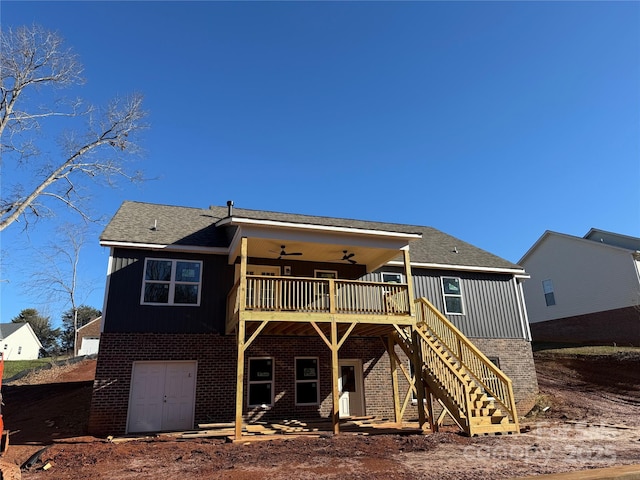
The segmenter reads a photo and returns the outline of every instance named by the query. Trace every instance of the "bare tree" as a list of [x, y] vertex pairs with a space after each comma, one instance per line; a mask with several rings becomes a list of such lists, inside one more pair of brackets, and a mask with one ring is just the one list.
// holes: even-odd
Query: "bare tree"
[[[115, 99], [104, 108], [95, 108], [79, 99], [67, 100], [56, 96], [65, 88], [77, 87], [83, 83], [82, 67], [76, 54], [65, 46], [61, 36], [37, 26], [1, 30], [0, 35], [0, 147], [3, 168], [9, 161], [23, 170], [22, 180], [10, 184], [6, 180], [0, 199], [0, 232], [22, 217], [28, 225], [30, 219], [53, 215], [60, 204], [78, 213], [86, 220], [90, 219], [81, 185], [84, 180], [103, 181], [110, 186], [118, 176], [133, 180], [140, 179], [140, 172], [129, 172], [125, 163], [131, 154], [138, 153], [137, 132], [146, 127], [141, 95]], [[53, 132], [60, 132], [56, 152], [44, 151], [43, 145], [50, 145], [40, 136], [44, 127]], [[78, 119], [84, 120], [79, 126]]]
[[58, 228], [58, 236], [51, 240], [48, 245], [37, 250], [39, 269], [32, 274], [27, 286], [46, 303], [64, 301], [70, 308], [73, 319], [73, 351], [76, 352], [78, 323], [78, 310], [85, 297], [89, 295], [93, 289], [91, 283], [80, 279], [79, 272], [80, 252], [86, 242], [87, 227], [83, 225], [65, 224]]

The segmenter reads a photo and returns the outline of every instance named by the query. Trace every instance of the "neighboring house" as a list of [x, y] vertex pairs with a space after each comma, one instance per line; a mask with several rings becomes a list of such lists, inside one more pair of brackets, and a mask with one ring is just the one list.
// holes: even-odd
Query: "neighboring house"
[[398, 420], [416, 418], [436, 430], [443, 418], [436, 415], [442, 407], [468, 435], [519, 431], [515, 404], [523, 415], [533, 404], [537, 388], [521, 282], [526, 276], [523, 268], [430, 227], [239, 209], [232, 206], [203, 209], [125, 202], [101, 234], [100, 244], [110, 249], [103, 322], [89, 425], [90, 432], [97, 435], [189, 429], [200, 423], [235, 422], [238, 436], [244, 423], [290, 418], [331, 420], [334, 432], [339, 432], [339, 417], [372, 415]]
[[20, 323], [6, 323], [0, 324], [0, 343], [2, 350], [4, 360], [30, 360], [37, 359], [41, 350], [43, 347], [40, 341], [35, 334], [30, 324], [26, 322]]
[[99, 341], [102, 324], [102, 316], [90, 321], [78, 329], [77, 334], [77, 350], [76, 355], [82, 356], [87, 355], [97, 354], [99, 349]]
[[533, 341], [600, 344], [640, 345], [640, 238], [626, 236], [592, 228], [583, 238], [547, 231], [540, 237], [519, 262], [531, 276], [524, 286]]

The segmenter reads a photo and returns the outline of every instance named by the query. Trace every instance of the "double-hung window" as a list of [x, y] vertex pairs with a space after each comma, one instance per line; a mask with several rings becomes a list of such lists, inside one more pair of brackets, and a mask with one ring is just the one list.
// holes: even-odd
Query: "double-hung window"
[[147, 305], [189, 305], [196, 306], [200, 305], [201, 287], [202, 262], [196, 261], [146, 258], [145, 263], [141, 303]]
[[318, 361], [318, 357], [300, 357], [295, 359], [295, 401], [296, 405], [315, 405], [319, 404], [319, 382]]
[[248, 402], [248, 406], [269, 406], [273, 405], [273, 384], [274, 380], [273, 359], [269, 357], [256, 358], [249, 358]]
[[545, 299], [546, 306], [552, 306], [556, 304], [553, 284], [552, 280], [548, 279], [542, 281], [543, 290]]
[[443, 277], [442, 282], [445, 310], [445, 314], [464, 314], [464, 305], [460, 278], [452, 277]]

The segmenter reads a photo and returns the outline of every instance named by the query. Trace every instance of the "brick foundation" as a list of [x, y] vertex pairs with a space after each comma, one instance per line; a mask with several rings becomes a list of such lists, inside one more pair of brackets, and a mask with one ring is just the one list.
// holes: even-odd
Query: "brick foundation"
[[[132, 367], [134, 361], [157, 361], [194, 360], [198, 361], [195, 406], [195, 424], [206, 423], [231, 422], [235, 417], [236, 362], [237, 353], [235, 337], [210, 334], [128, 334], [102, 333], [88, 429], [93, 435], [100, 436], [125, 434]], [[257, 338], [246, 353], [246, 357], [274, 357], [274, 405], [267, 409], [258, 408], [245, 409], [245, 420], [250, 421], [295, 418], [309, 419], [330, 417], [332, 407], [331, 358], [330, 351], [319, 337], [268, 337]], [[365, 390], [365, 409], [367, 414], [388, 417], [394, 413], [388, 357], [379, 338], [353, 338], [347, 340], [340, 351], [340, 359], [362, 359]], [[299, 356], [314, 356], [319, 358], [320, 405], [295, 406], [295, 358]], [[245, 403], [247, 385], [245, 376]]]
[[[89, 433], [98, 436], [125, 434], [132, 367], [134, 361], [161, 361], [194, 360], [198, 362], [195, 401], [195, 424], [229, 422], [235, 418], [236, 355], [236, 337], [213, 334], [200, 334], [102, 333], [89, 422]], [[244, 417], [246, 421], [273, 420], [287, 418], [309, 419], [330, 418], [332, 406], [331, 354], [325, 343], [318, 337], [265, 337], [257, 338], [246, 353], [246, 357], [274, 357], [274, 405], [269, 408], [245, 408]], [[346, 341], [339, 353], [341, 359], [360, 359], [363, 366], [365, 414], [393, 419], [393, 402], [389, 359], [381, 339], [352, 337]], [[475, 339], [476, 344], [489, 356], [499, 356], [502, 369], [513, 379], [515, 395], [522, 415], [538, 391], [530, 344], [523, 340]], [[320, 404], [311, 406], [295, 406], [295, 360], [297, 356], [319, 357]], [[409, 385], [398, 369], [401, 403]], [[408, 407], [404, 420], [417, 418], [417, 408]], [[409, 364], [403, 351], [398, 351], [404, 366]], [[245, 374], [245, 403], [247, 383]]]
[[636, 307], [629, 307], [590, 314], [540, 322], [531, 323], [530, 327], [532, 335], [534, 341], [539, 342], [570, 343], [583, 344], [640, 346], [640, 309]]

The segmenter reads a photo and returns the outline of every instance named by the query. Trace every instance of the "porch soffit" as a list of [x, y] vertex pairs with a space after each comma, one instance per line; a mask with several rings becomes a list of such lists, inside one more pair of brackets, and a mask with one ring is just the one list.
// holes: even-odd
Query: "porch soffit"
[[280, 224], [273, 222], [261, 225], [239, 222], [239, 226], [233, 222], [237, 228], [229, 249], [229, 264], [233, 264], [240, 254], [240, 239], [245, 236], [248, 240], [248, 256], [256, 258], [270, 258], [277, 260], [284, 245], [288, 253], [301, 253], [302, 255], [290, 256], [291, 260], [319, 262], [341, 262], [345, 251], [354, 256], [349, 257], [360, 265], [365, 265], [368, 271], [373, 271], [398, 256], [401, 250], [408, 248], [410, 242], [421, 238], [421, 234], [413, 234], [339, 227], [331, 227], [313, 228], [308, 225]]

